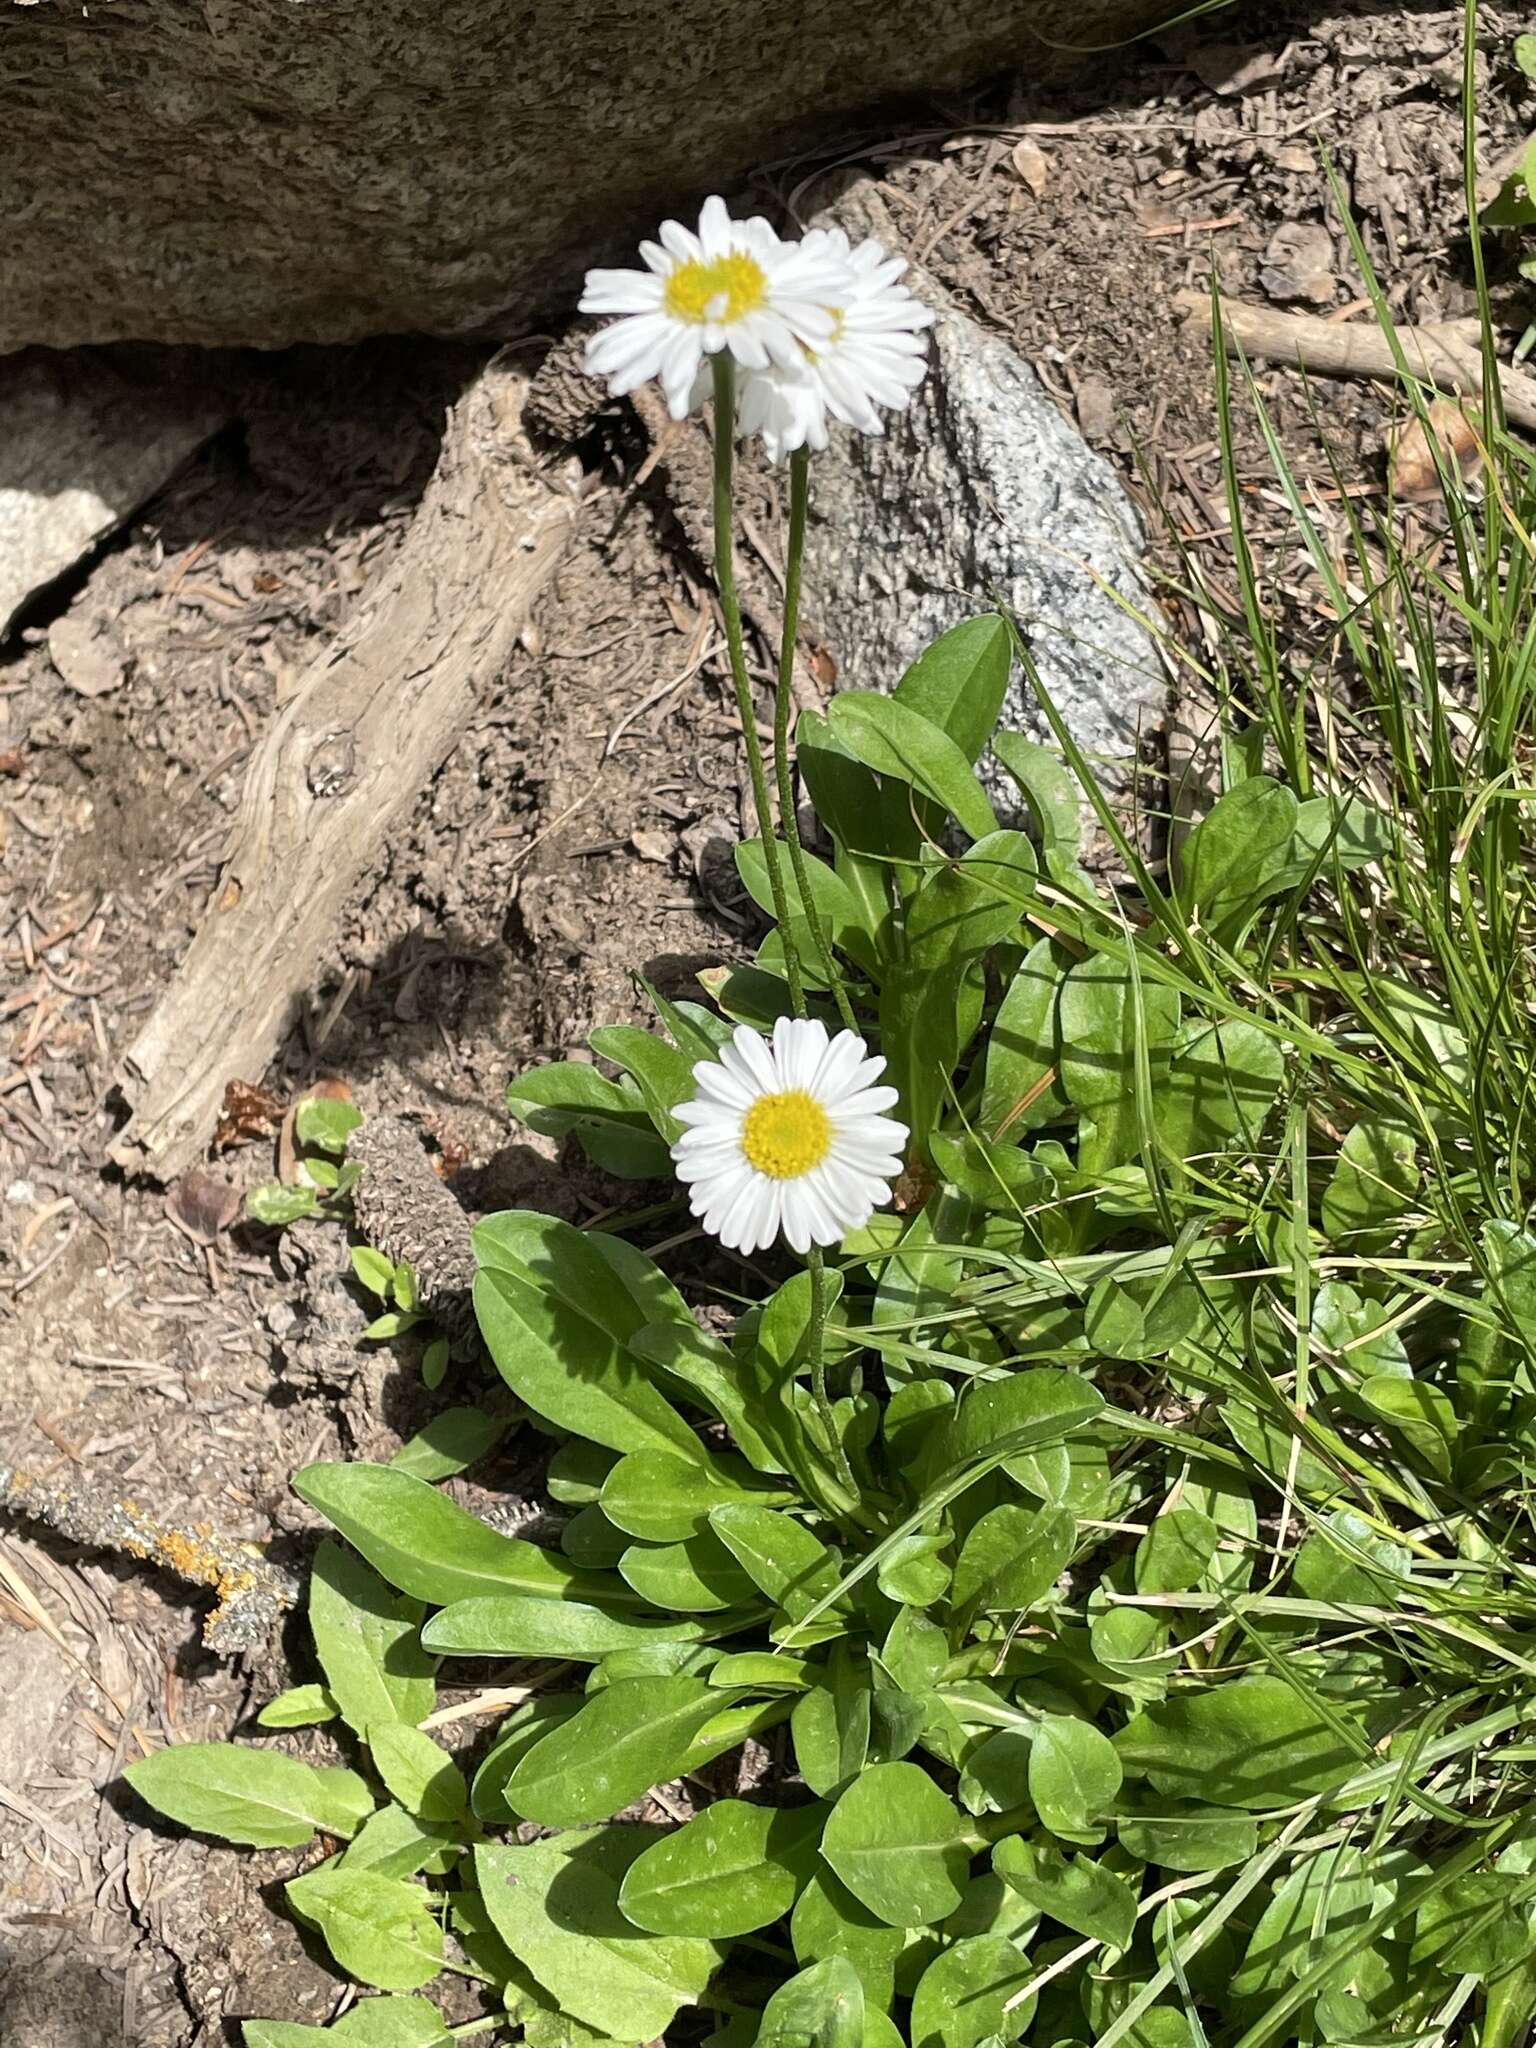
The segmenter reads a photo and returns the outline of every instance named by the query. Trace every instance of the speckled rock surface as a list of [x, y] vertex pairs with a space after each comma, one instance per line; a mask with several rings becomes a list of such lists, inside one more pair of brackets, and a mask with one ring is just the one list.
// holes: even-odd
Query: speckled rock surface
[[190, 379], [174, 379], [155, 387], [133, 385], [100, 361], [35, 355], [0, 363], [0, 638], [29, 598], [68, 569], [131, 514], [170, 477], [222, 421], [225, 411]]
[[[937, 311], [929, 374], [907, 414], [890, 416], [881, 439], [835, 430], [829, 452], [815, 458], [806, 572], [808, 591], [839, 663], [839, 687], [889, 690], [936, 635], [1002, 598], [1016, 614], [1051, 697], [1080, 746], [1118, 787], [1141, 739], [1162, 729], [1168, 685], [1154, 642], [1125, 606], [1145, 612], [1150, 598], [1140, 565], [1144, 536], [1140, 517], [1108, 461], [1087, 445], [1013, 347], [966, 317], [931, 279], [914, 270], [907, 280]], [[860, 184], [827, 213], [855, 236], [872, 232], [899, 251], [900, 237], [869, 187]], [[1017, 674], [1001, 722], [1043, 742], [1052, 737], [1044, 714]], [[1008, 801], [1013, 785], [983, 764], [983, 778]]]
[[5, 4], [0, 47], [0, 194], [0, 350], [129, 338], [222, 344], [349, 340], [384, 331], [516, 331], [565, 298], [584, 261], [675, 206], [827, 132], [829, 120], [904, 94], [938, 91], [1011, 65], [1059, 69], [1061, 44], [1109, 43], [1163, 18], [1162, 0], [886, 0], [879, 6], [800, 0], [438, 0], [100, 0]]

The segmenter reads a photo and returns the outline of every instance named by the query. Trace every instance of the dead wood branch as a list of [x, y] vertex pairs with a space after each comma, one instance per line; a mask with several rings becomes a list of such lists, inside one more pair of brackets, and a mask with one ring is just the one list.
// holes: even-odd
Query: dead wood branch
[[[1374, 323], [1339, 323], [1314, 315], [1290, 314], [1223, 301], [1222, 318], [1227, 350], [1322, 374], [1396, 381], [1400, 374], [1387, 335]], [[1396, 328], [1397, 339], [1409, 368], [1427, 383], [1456, 392], [1479, 394], [1483, 379], [1479, 323], [1474, 319]], [[1516, 425], [1536, 430], [1536, 378], [1504, 366], [1499, 374], [1507, 418]], [[1188, 289], [1175, 294], [1175, 305], [1209, 332], [1213, 323], [1209, 295]]]
[[219, 1601], [203, 1622], [205, 1646], [224, 1655], [260, 1648], [300, 1596], [300, 1581], [255, 1552], [201, 1524], [189, 1529], [159, 1524], [134, 1501], [119, 1501], [79, 1481], [46, 1479], [22, 1469], [0, 1466], [0, 1506], [49, 1528], [73, 1542], [154, 1562], [183, 1580], [215, 1589]]
[[169, 1181], [194, 1162], [209, 1139], [229, 1080], [259, 1078], [276, 1050], [301, 995], [313, 987], [327, 958], [340, 912], [400, 816], [452, 749], [482, 690], [497, 674], [572, 534], [578, 501], [572, 468], [541, 469], [521, 429], [525, 379], [494, 362], [450, 414], [437, 467], [401, 552], [336, 646], [314, 663], [278, 712], [251, 765], [231, 851], [204, 922], [178, 972], [124, 1058], [118, 1081], [134, 1114], [112, 1148], [119, 1164]]

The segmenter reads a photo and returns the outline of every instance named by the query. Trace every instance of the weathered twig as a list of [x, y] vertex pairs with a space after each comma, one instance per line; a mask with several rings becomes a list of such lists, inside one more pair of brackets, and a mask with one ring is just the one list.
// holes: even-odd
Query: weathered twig
[[186, 1581], [214, 1589], [219, 1600], [202, 1625], [207, 1648], [228, 1655], [260, 1647], [301, 1595], [300, 1581], [241, 1543], [221, 1535], [204, 1523], [187, 1529], [159, 1523], [132, 1500], [119, 1501], [77, 1481], [46, 1479], [22, 1469], [0, 1465], [0, 1505], [81, 1545], [115, 1551], [155, 1563]]
[[[1223, 301], [1222, 320], [1227, 349], [1321, 374], [1395, 380], [1400, 375], [1388, 336], [1374, 322], [1341, 323], [1315, 315], [1289, 314]], [[1483, 372], [1479, 324], [1475, 319], [1397, 327], [1395, 336], [1411, 371], [1426, 382], [1453, 391], [1476, 394], [1482, 388]], [[1513, 368], [1500, 367], [1499, 376], [1507, 418], [1519, 426], [1536, 429], [1536, 378]], [[1175, 305], [1209, 330], [1213, 321], [1209, 295], [1188, 289], [1175, 294]]]
[[412, 1267], [424, 1305], [461, 1353], [474, 1350], [479, 1340], [470, 1292], [475, 1270], [468, 1215], [434, 1171], [417, 1127], [398, 1116], [375, 1116], [350, 1134], [347, 1157], [363, 1169], [352, 1196], [356, 1223], [368, 1242], [396, 1264], [405, 1261]]
[[118, 1163], [170, 1180], [197, 1158], [213, 1129], [229, 1080], [260, 1076], [329, 952], [337, 918], [401, 813], [450, 751], [484, 687], [499, 671], [572, 534], [578, 502], [573, 476], [540, 466], [520, 426], [526, 379], [493, 363], [450, 415], [437, 468], [402, 550], [340, 642], [314, 664], [278, 712], [249, 770], [233, 846], [205, 921], [174, 979], [126, 1054], [118, 1081], [134, 1113], [112, 1148]]

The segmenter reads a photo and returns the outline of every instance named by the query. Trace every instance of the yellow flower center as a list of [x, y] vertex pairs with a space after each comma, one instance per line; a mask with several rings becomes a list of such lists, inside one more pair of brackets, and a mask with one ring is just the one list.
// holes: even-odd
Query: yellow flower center
[[767, 301], [768, 279], [759, 262], [749, 254], [735, 252], [710, 262], [697, 258], [679, 265], [667, 280], [664, 297], [668, 312], [679, 319], [698, 325], [710, 320], [729, 324], [759, 309]]
[[793, 1090], [760, 1097], [746, 1114], [741, 1135], [742, 1150], [751, 1166], [770, 1179], [783, 1180], [801, 1177], [823, 1161], [832, 1147], [832, 1126], [823, 1106], [802, 1090]]

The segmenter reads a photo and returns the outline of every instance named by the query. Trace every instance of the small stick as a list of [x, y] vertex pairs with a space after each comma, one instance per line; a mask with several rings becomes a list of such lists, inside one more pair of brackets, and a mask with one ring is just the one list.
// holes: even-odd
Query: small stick
[[[1222, 301], [1222, 320], [1227, 349], [1321, 374], [1395, 380], [1399, 374], [1388, 336], [1374, 323], [1338, 323], [1325, 316], [1288, 314]], [[1475, 394], [1481, 390], [1483, 373], [1479, 322], [1473, 319], [1397, 327], [1395, 336], [1412, 371], [1430, 383]], [[1536, 378], [1506, 366], [1499, 371], [1508, 420], [1527, 429], [1536, 429]], [[1212, 328], [1212, 303], [1206, 293], [1189, 289], [1174, 294], [1174, 304], [1208, 331]]]
[[186, 1581], [214, 1588], [219, 1601], [203, 1622], [203, 1641], [210, 1650], [229, 1655], [259, 1648], [277, 1627], [284, 1612], [300, 1600], [300, 1581], [240, 1542], [217, 1534], [205, 1523], [188, 1530], [158, 1523], [133, 1501], [119, 1501], [73, 1479], [50, 1480], [22, 1469], [0, 1465], [0, 1506], [49, 1528], [71, 1541], [151, 1561]]

